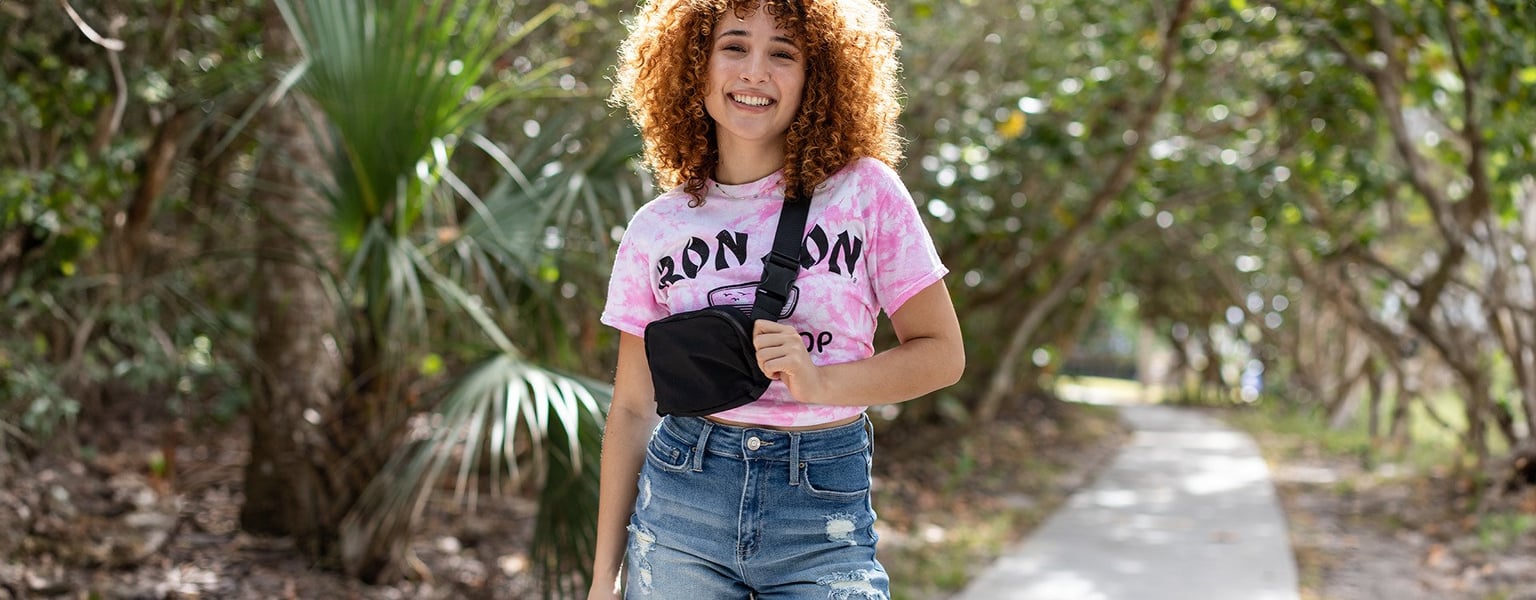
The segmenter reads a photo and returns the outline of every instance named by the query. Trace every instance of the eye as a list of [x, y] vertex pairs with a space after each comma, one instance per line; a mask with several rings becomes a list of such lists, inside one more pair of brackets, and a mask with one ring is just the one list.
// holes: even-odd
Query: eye
[[720, 49], [723, 51], [728, 52], [739, 53], [743, 53], [746, 51], [743, 45], [737, 44], [727, 44]]
[[793, 53], [788, 51], [780, 51], [773, 54], [774, 57], [787, 60], [795, 60], [797, 56]]

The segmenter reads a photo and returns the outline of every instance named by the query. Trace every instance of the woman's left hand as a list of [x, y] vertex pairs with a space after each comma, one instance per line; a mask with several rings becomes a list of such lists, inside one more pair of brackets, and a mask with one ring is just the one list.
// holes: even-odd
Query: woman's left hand
[[813, 402], [824, 383], [820, 370], [812, 361], [800, 335], [794, 327], [768, 320], [756, 320], [753, 329], [753, 338], [758, 366], [769, 378], [784, 382], [795, 399], [801, 402]]

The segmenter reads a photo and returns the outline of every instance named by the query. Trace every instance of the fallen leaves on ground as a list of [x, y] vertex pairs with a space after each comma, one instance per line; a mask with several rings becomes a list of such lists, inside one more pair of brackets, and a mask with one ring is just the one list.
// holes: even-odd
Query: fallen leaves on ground
[[[1314, 444], [1293, 436], [1259, 431], [1254, 434], [1264, 448], [1291, 528], [1292, 543], [1298, 560], [1303, 600], [1536, 600], [1536, 509], [1536, 489], [1527, 487], [1485, 503], [1479, 511], [1473, 492], [1478, 489], [1470, 479], [1445, 472], [1413, 474], [1389, 464], [1363, 469], [1359, 457], [1330, 455]], [[1287, 477], [1294, 473], [1327, 473], [1328, 477]]]

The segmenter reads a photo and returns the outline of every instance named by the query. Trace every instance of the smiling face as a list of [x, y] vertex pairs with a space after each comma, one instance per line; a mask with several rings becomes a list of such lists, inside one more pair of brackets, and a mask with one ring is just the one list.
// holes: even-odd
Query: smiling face
[[746, 18], [739, 18], [729, 10], [717, 24], [710, 55], [705, 103], [706, 111], [716, 123], [716, 138], [723, 158], [734, 152], [766, 152], [782, 154], [787, 129], [794, 120], [800, 104], [805, 78], [804, 54], [790, 34], [776, 24], [772, 15], [761, 7]]

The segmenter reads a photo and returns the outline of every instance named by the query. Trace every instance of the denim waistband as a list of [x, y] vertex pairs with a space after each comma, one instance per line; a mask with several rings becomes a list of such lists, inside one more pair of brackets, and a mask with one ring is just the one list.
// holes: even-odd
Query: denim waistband
[[696, 446], [711, 454], [743, 459], [790, 462], [838, 457], [865, 451], [873, 443], [867, 415], [862, 415], [859, 419], [847, 424], [825, 429], [802, 431], [783, 431], [767, 428], [744, 427], [722, 424], [699, 417], [666, 416], [659, 426], [684, 439], [696, 442]]

